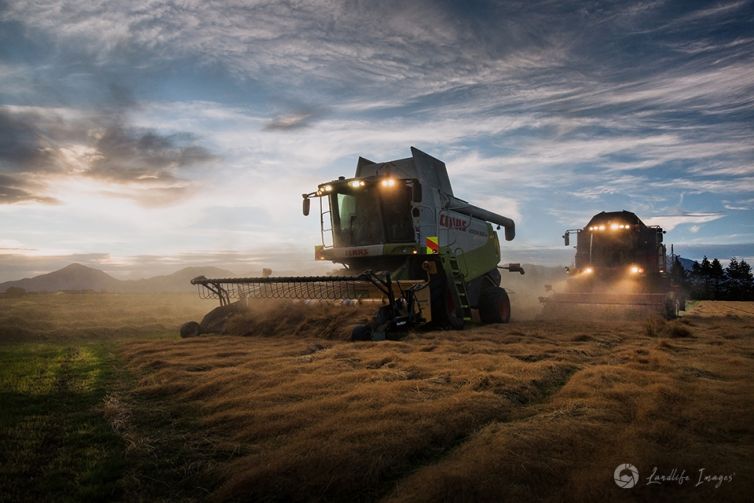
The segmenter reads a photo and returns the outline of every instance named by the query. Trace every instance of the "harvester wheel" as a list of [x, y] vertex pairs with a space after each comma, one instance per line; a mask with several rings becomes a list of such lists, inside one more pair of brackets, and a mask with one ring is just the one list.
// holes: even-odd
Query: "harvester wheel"
[[666, 300], [666, 318], [670, 319], [674, 319], [678, 317], [680, 313], [681, 307], [681, 301], [677, 298], [671, 298]]
[[511, 311], [510, 301], [506, 291], [500, 287], [491, 287], [482, 291], [479, 302], [479, 310], [480, 318], [483, 323], [507, 323], [510, 321]]
[[200, 324], [200, 333], [208, 333], [223, 334], [226, 330], [226, 322], [237, 313], [241, 312], [243, 304], [239, 302], [217, 307], [205, 315]]
[[455, 297], [453, 293], [450, 289], [446, 289], [446, 317], [448, 325], [451, 329], [456, 330], [462, 330], [464, 327], [464, 319], [458, 316]]
[[459, 330], [464, 328], [464, 319], [458, 316], [455, 297], [453, 293], [448, 286], [448, 282], [443, 275], [438, 274], [430, 288], [432, 316], [432, 322], [437, 328]]
[[180, 328], [180, 336], [183, 338], [199, 336], [201, 332], [200, 328], [200, 324], [195, 321], [191, 321], [183, 324]]
[[366, 324], [361, 324], [355, 326], [352, 331], [351, 336], [351, 341], [370, 341], [372, 338], [372, 327]]

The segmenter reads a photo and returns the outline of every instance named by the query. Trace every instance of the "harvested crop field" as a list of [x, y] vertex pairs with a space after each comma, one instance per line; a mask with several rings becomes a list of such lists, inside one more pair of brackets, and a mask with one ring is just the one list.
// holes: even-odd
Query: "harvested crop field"
[[[746, 501], [754, 491], [754, 316], [745, 312], [749, 304], [701, 302], [684, 319], [601, 322], [522, 321], [500, 326], [478, 326], [462, 332], [442, 331], [413, 333], [400, 342], [352, 343], [340, 339], [337, 331], [321, 331], [318, 338], [302, 332], [300, 318], [293, 325], [261, 319], [249, 336], [209, 336], [192, 338], [132, 336], [111, 342], [112, 356], [101, 360], [119, 368], [102, 386], [95, 409], [116, 437], [111, 446], [126, 461], [111, 472], [112, 497], [205, 500], [290, 501], [498, 501], [709, 500]], [[632, 490], [618, 487], [613, 479], [615, 468], [625, 462], [638, 467], [639, 482]], [[0, 481], [15, 487], [23, 486], [4, 469]], [[678, 483], [682, 469], [689, 480]], [[6, 344], [6, 354], [19, 343]], [[5, 446], [13, 439], [2, 433]], [[197, 306], [184, 304], [187, 314]]]

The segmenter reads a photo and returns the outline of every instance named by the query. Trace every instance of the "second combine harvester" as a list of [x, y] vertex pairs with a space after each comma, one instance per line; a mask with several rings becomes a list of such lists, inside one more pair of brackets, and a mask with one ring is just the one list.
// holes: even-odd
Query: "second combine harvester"
[[574, 267], [568, 269], [569, 277], [556, 291], [540, 299], [544, 304], [544, 316], [549, 317], [575, 317], [582, 319], [596, 315], [644, 315], [648, 313], [658, 313], [670, 318], [677, 317], [680, 311], [685, 310], [685, 297], [679, 286], [673, 283], [667, 261], [666, 248], [663, 242], [664, 230], [658, 226], [648, 226], [634, 213], [624, 210], [595, 214], [583, 229], [568, 229], [563, 236], [565, 245], [569, 247], [571, 234], [576, 236], [576, 251]]
[[[514, 220], [481, 208], [455, 197], [444, 163], [413, 147], [409, 158], [378, 163], [359, 157], [354, 178], [342, 177], [319, 185], [315, 191], [303, 195], [303, 213], [309, 215], [312, 200], [318, 200], [322, 242], [315, 247], [315, 259], [342, 264], [347, 273], [339, 276], [262, 277], [250, 278], [196, 278], [191, 282], [201, 286], [204, 292], [219, 299], [222, 306], [233, 306], [230, 299], [271, 298], [315, 299], [355, 299], [378, 298], [384, 302], [369, 324], [356, 326], [351, 338], [377, 340], [396, 336], [410, 327], [426, 323], [458, 329], [472, 319], [472, 309], [478, 310], [480, 320], [485, 323], [504, 323], [509, 321], [511, 313], [509, 297], [501, 284], [500, 268], [523, 274], [523, 269], [517, 264], [500, 267], [500, 244], [493, 224], [504, 229], [505, 240], [511, 241], [515, 236]], [[194, 323], [187, 331], [201, 332], [203, 327]]]

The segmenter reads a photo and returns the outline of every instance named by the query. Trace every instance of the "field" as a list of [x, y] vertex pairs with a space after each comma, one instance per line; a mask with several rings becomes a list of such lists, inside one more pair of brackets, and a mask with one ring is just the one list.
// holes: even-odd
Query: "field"
[[[32, 295], [0, 302], [0, 500], [81, 499], [155, 500], [333, 501], [656, 501], [748, 501], [754, 489], [754, 304], [698, 302], [682, 320], [590, 321], [518, 321], [502, 326], [478, 326], [465, 331], [416, 332], [400, 342], [352, 343], [343, 340], [348, 313], [312, 306], [265, 306], [237, 326], [239, 336], [176, 337], [180, 322], [199, 318], [214, 305], [184, 295]], [[632, 489], [619, 488], [613, 480], [615, 467], [628, 462], [639, 468], [639, 483]]]

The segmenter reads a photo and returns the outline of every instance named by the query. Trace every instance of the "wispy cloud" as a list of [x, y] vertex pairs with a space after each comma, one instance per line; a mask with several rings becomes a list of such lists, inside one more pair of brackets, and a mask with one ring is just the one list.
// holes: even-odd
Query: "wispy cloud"
[[[648, 225], [658, 225], [666, 231], [671, 231], [679, 225], [686, 224], [700, 224], [714, 221], [724, 217], [724, 214], [714, 213], [688, 213], [690, 214], [672, 215], [664, 215], [656, 216], [645, 219], [645, 223]], [[699, 232], [699, 225], [692, 225], [697, 229], [693, 233]]]

